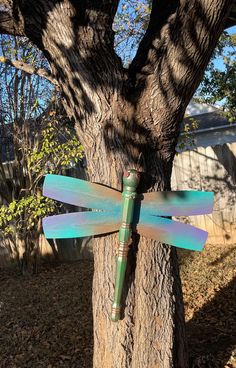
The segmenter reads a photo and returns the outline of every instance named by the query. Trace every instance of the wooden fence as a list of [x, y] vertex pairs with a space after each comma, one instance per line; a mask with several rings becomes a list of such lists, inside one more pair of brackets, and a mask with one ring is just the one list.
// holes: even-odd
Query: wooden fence
[[186, 151], [179, 154], [175, 158], [172, 176], [172, 189], [181, 189], [206, 190], [215, 192], [214, 210], [212, 215], [198, 216], [187, 218], [190, 223], [209, 232], [208, 243], [224, 244], [236, 242], [236, 152], [236, 143], [230, 143], [207, 148], [199, 147], [190, 151]]

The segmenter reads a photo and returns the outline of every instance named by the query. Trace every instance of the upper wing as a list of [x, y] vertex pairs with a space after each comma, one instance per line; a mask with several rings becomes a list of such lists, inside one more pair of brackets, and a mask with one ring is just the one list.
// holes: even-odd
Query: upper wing
[[178, 222], [168, 219], [160, 217], [147, 215], [143, 216], [141, 215], [139, 223], [137, 225], [137, 230], [140, 234], [145, 236], [159, 241], [165, 243], [178, 247], [197, 251], [201, 251], [207, 239], [208, 233], [202, 230], [189, 225]]
[[104, 210], [108, 211], [121, 210], [121, 193], [113, 189], [97, 184], [92, 183], [76, 178], [59, 175], [48, 174], [45, 178], [43, 188], [43, 195], [56, 200], [66, 203], [82, 207], [89, 208]]
[[205, 214], [213, 212], [214, 198], [214, 192], [188, 191], [168, 191], [166, 192], [152, 192], [143, 194], [143, 199], [141, 202], [141, 212], [146, 214], [162, 216], [187, 216]]
[[43, 219], [43, 227], [44, 233], [46, 238], [54, 238], [52, 239], [61, 238], [70, 238], [83, 237], [90, 236], [118, 231], [120, 226], [119, 217], [117, 218], [116, 214], [111, 213], [97, 212], [86, 211], [86, 212], [69, 213], [65, 214], [47, 217]]

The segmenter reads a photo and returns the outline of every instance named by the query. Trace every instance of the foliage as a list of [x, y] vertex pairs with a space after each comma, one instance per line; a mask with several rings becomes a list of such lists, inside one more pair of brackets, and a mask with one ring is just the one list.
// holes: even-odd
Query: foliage
[[7, 206], [0, 206], [0, 228], [4, 237], [10, 234], [13, 235], [17, 232], [22, 232], [23, 227], [27, 230], [33, 230], [35, 225], [41, 217], [47, 216], [55, 211], [55, 206], [52, 200], [50, 200], [41, 195], [29, 195], [26, 197], [24, 197], [18, 200], [14, 200]]
[[194, 134], [195, 130], [197, 130], [199, 124], [198, 124], [197, 120], [191, 117], [187, 117], [187, 119], [185, 118], [184, 124], [182, 132], [179, 137], [177, 147], [177, 151], [181, 151], [188, 148], [192, 147], [195, 145]]
[[48, 116], [46, 118], [42, 127], [38, 133], [38, 137], [37, 144], [34, 143], [34, 146], [27, 149], [25, 153], [27, 157], [27, 167], [32, 176], [34, 174], [32, 173], [44, 175], [46, 173], [55, 173], [60, 171], [64, 168], [71, 167], [78, 163], [83, 156], [83, 148], [75, 134], [74, 129], [68, 126], [64, 126], [62, 120], [65, 116], [58, 117], [56, 111], [50, 111]]
[[51, 111], [46, 119], [42, 123], [42, 128], [35, 135], [33, 141], [25, 142], [20, 149], [26, 162], [25, 165], [27, 169], [25, 172], [27, 186], [21, 189], [19, 196], [15, 198], [7, 205], [3, 205], [0, 209], [0, 228], [3, 234], [10, 234], [23, 233], [29, 230], [36, 230], [37, 226], [39, 220], [56, 210], [55, 206], [52, 201], [42, 196], [40, 192], [40, 187], [43, 177], [46, 173], [59, 173], [63, 168], [67, 168], [71, 164], [77, 163], [83, 156], [83, 149], [72, 128], [66, 127], [61, 128], [61, 121], [57, 118], [56, 111]]
[[236, 34], [231, 35], [226, 32], [224, 32], [221, 38], [207, 69], [202, 83], [201, 84], [199, 89], [196, 94], [196, 99], [200, 102], [205, 102], [213, 104], [217, 103], [222, 105], [224, 115], [228, 118], [229, 122], [235, 122], [236, 118]]
[[[34, 132], [34, 136], [27, 140], [22, 138], [22, 144], [19, 148], [22, 154], [22, 162], [24, 162], [24, 179], [25, 187], [21, 186], [17, 196], [12, 196], [12, 200], [0, 207], [0, 228], [2, 235], [24, 239], [30, 237], [35, 239], [39, 237], [41, 230], [41, 219], [57, 210], [55, 203], [41, 195], [41, 186], [43, 177], [47, 173], [58, 173], [72, 164], [73, 165], [83, 157], [83, 150], [81, 145], [75, 135], [73, 128], [63, 127], [61, 119], [58, 119], [56, 111], [51, 111], [47, 118], [43, 119], [36, 132]], [[32, 252], [32, 246], [28, 250]]]

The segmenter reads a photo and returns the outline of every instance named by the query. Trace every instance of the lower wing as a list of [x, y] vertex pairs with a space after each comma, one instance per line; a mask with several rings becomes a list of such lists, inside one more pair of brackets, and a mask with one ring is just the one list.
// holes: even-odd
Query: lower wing
[[201, 251], [207, 239], [208, 233], [202, 230], [192, 226], [178, 222], [165, 218], [154, 216], [148, 215], [144, 215], [146, 216], [141, 216], [140, 221], [137, 225], [137, 230], [140, 235], [157, 240], [161, 242], [169, 244], [178, 247], [197, 251]]
[[96, 212], [87, 211], [85, 212], [70, 213], [64, 214], [47, 217], [43, 219], [43, 227], [44, 233], [46, 238], [50, 239], [51, 238], [55, 239], [60, 238], [71, 238], [91, 236], [101, 234], [114, 232], [119, 230], [120, 224], [117, 218], [117, 214], [110, 213]]
[[[93, 212], [88, 211], [84, 212], [70, 213], [43, 218], [43, 229], [46, 238], [71, 238], [91, 236], [119, 231], [120, 223], [116, 213]], [[178, 222], [165, 218], [148, 215], [144, 216], [141, 216], [140, 221], [137, 225], [138, 232], [142, 235], [168, 244], [187, 249], [196, 250], [201, 251], [207, 238], [208, 233], [195, 227]]]

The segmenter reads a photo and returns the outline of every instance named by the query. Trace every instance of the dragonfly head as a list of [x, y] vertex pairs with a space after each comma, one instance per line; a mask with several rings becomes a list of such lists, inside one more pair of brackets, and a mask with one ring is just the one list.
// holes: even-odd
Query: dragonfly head
[[139, 183], [140, 179], [140, 174], [137, 170], [133, 169], [128, 169], [128, 170], [124, 172], [123, 178], [123, 182], [124, 186], [129, 187], [135, 188], [136, 189]]

